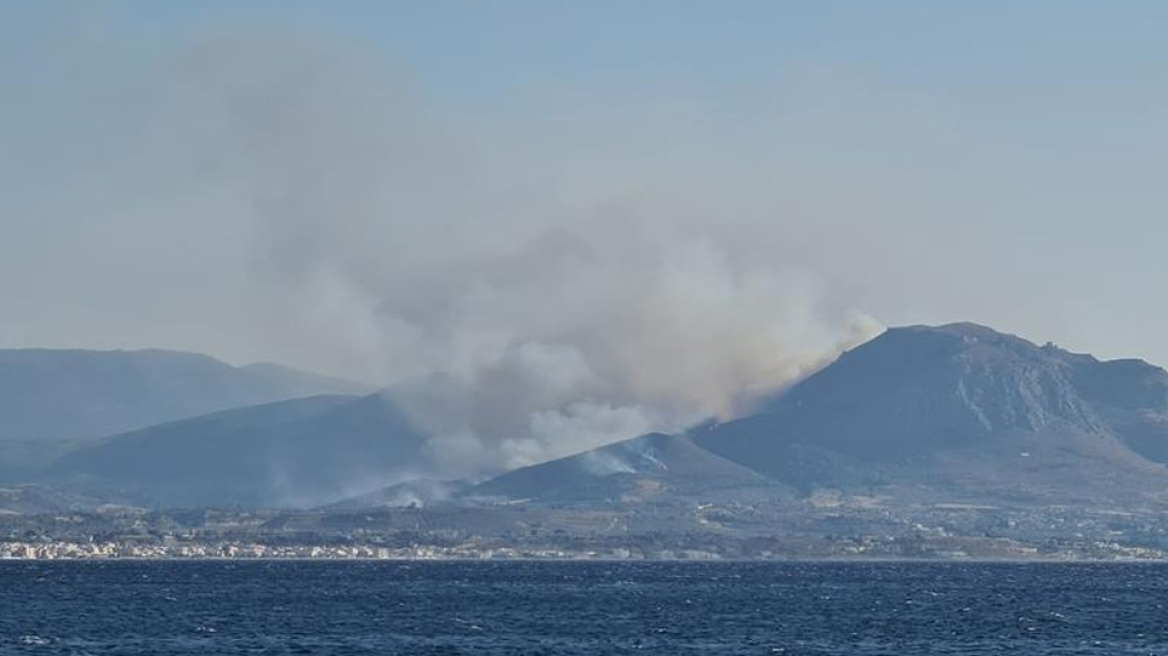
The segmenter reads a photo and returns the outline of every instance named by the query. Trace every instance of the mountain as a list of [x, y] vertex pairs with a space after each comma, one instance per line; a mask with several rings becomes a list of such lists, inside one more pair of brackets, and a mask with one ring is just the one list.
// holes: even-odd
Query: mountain
[[1031, 503], [1161, 502], [1168, 478], [1168, 372], [1136, 360], [1101, 362], [1092, 356], [1070, 353], [1049, 344], [1043, 346], [972, 323], [936, 327], [916, 326], [892, 329], [847, 353], [763, 407], [757, 414], [724, 424], [708, 426], [692, 436], [702, 448], [805, 491], [825, 488], [895, 494], [902, 498]]
[[104, 495], [106, 499], [156, 506], [223, 505], [355, 508], [390, 506], [521, 505], [579, 512], [672, 506], [672, 515], [645, 511], [637, 526], [664, 526], [661, 516], [688, 517], [692, 526], [707, 526], [711, 514], [692, 510], [715, 504], [725, 527], [750, 525], [765, 531], [777, 517], [796, 517], [800, 501], [840, 497], [883, 508], [945, 504], [1035, 508], [1058, 505], [1118, 508], [1168, 507], [1168, 372], [1137, 360], [1104, 361], [967, 323], [895, 328], [854, 349], [744, 417], [723, 423], [708, 422], [682, 435], [651, 434], [503, 474], [480, 483], [410, 480], [429, 473], [428, 436], [417, 430], [384, 393], [361, 397], [322, 396], [231, 410], [116, 435], [62, 455], [42, 482], [72, 491]]
[[602, 507], [629, 503], [785, 502], [795, 495], [806, 499], [827, 493], [897, 504], [990, 504], [1020, 506], [1052, 504], [1121, 507], [1165, 504], [1168, 492], [1168, 372], [1138, 360], [1102, 361], [969, 323], [894, 328], [844, 354], [834, 362], [736, 421], [704, 423], [683, 436], [649, 435], [511, 472], [463, 490], [458, 496], [464, 501], [498, 499], [555, 507]]
[[587, 505], [657, 501], [682, 501], [692, 496], [712, 497], [726, 495], [743, 496], [764, 487], [772, 494], [786, 492], [782, 488], [762, 475], [700, 447], [687, 437], [655, 433], [623, 441], [576, 455], [519, 469], [488, 480], [463, 492], [463, 498], [498, 498], [531, 501], [547, 505]]
[[425, 464], [426, 436], [415, 430], [406, 417], [382, 394], [363, 396], [320, 396], [236, 409], [146, 428], [106, 438], [68, 453], [50, 467], [43, 480], [52, 486], [155, 507], [235, 506], [302, 507], [331, 502], [383, 486], [390, 481], [403, 478]]
[[0, 441], [86, 440], [230, 408], [322, 394], [363, 392], [358, 384], [268, 364], [234, 367], [204, 355], [160, 350], [112, 351], [21, 349], [0, 351]]

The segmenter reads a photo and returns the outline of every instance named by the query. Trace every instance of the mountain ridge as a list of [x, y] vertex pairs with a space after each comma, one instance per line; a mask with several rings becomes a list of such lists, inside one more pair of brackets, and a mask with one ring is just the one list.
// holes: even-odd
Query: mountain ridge
[[235, 367], [205, 354], [160, 349], [110, 350], [32, 348], [28, 349], [0, 349], [0, 440], [87, 440], [230, 408], [328, 393], [351, 393], [364, 389], [358, 384], [268, 363]]
[[[772, 499], [794, 491], [806, 497], [821, 489], [861, 495], [892, 496], [909, 503], [943, 500], [964, 503], [990, 500], [1009, 503], [1116, 503], [1129, 497], [1132, 503], [1163, 503], [1168, 478], [1168, 372], [1139, 360], [1099, 360], [967, 322], [935, 326], [896, 327], [853, 349], [764, 404], [755, 413], [726, 422], [706, 422], [676, 438], [767, 481]], [[511, 499], [559, 505], [625, 498], [630, 482], [654, 477], [647, 471], [588, 472], [583, 462], [611, 460], [615, 452], [635, 452], [642, 437], [507, 473], [468, 489], [467, 496], [488, 493]], [[690, 484], [682, 496], [694, 498], [725, 498], [708, 486]]]
[[[433, 476], [429, 436], [418, 431], [385, 393], [331, 401], [321, 397], [175, 422], [113, 437], [62, 458], [55, 473], [91, 478], [117, 490], [118, 481], [137, 480], [136, 498], [177, 503], [374, 506], [402, 503], [477, 504], [521, 503], [569, 508], [626, 508], [640, 505], [724, 503], [782, 503], [823, 493], [891, 499], [893, 503], [1122, 504], [1164, 504], [1168, 494], [1168, 371], [1135, 359], [1103, 361], [970, 323], [892, 328], [849, 351], [745, 416], [724, 422], [708, 421], [680, 435], [650, 434], [497, 475], [483, 481], [410, 482], [411, 476]], [[264, 413], [296, 409], [300, 414], [286, 423]], [[203, 485], [225, 472], [231, 476], [218, 488]], [[218, 445], [207, 454], [197, 449]]]
[[[1105, 361], [1032, 342], [976, 324], [964, 323], [936, 327], [918, 326], [895, 328], [852, 350], [778, 397], [761, 413], [727, 423], [696, 437], [699, 444], [734, 461], [753, 463], [754, 468], [779, 477], [799, 478], [803, 487], [816, 484], [816, 470], [824, 474], [818, 483], [837, 483], [826, 470], [897, 468], [913, 462], [919, 467], [938, 454], [949, 461], [961, 455], [971, 470], [996, 453], [998, 467], [1011, 468], [1005, 453], [1066, 467], [1072, 455], [1086, 469], [1104, 460], [1121, 469], [1160, 480], [1163, 459], [1152, 460], [1153, 450], [1168, 442], [1168, 431], [1157, 432], [1145, 419], [1168, 416], [1168, 395], [1156, 391], [1168, 388], [1168, 372], [1139, 361]], [[1032, 465], [1033, 478], [1045, 477], [1052, 491], [1073, 492], [1078, 482]], [[1115, 378], [1130, 388], [1124, 408], [1104, 393], [1116, 383]], [[1133, 442], [1138, 429], [1145, 429], [1142, 447]], [[1126, 418], [1131, 425], [1117, 425], [1117, 418]]]
[[381, 392], [363, 396], [325, 395], [232, 409], [110, 436], [61, 456], [43, 475], [44, 482], [150, 506], [308, 506], [341, 499], [365, 491], [414, 468], [423, 461], [426, 436], [415, 430], [409, 420]]

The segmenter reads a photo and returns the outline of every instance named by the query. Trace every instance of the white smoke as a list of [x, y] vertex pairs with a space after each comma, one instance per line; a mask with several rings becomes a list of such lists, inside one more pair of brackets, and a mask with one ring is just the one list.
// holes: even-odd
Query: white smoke
[[[641, 185], [635, 170], [614, 186], [609, 178], [560, 177], [525, 158], [524, 146], [489, 153], [421, 110], [399, 84], [360, 53], [300, 41], [267, 43], [257, 60], [257, 43], [217, 42], [191, 49], [171, 84], [171, 100], [195, 117], [209, 176], [236, 192], [254, 226], [255, 270], [266, 283], [280, 330], [341, 370], [383, 385], [419, 426], [435, 435], [430, 451], [445, 474], [463, 475], [538, 462], [653, 430], [674, 431], [711, 416], [728, 416], [758, 397], [782, 388], [877, 329], [873, 321], [829, 302], [813, 277], [785, 262], [780, 216], [738, 222], [713, 182], [700, 208], [684, 204], [704, 191], [678, 182], [675, 197], [663, 171], [647, 172]], [[568, 148], [557, 155], [570, 160], [579, 154]]]
[[[328, 314], [342, 330], [333, 337], [364, 348], [393, 395], [422, 427], [438, 436], [433, 453], [442, 464], [457, 471], [528, 464], [654, 430], [674, 431], [712, 415], [729, 416], [742, 404], [787, 385], [845, 347], [868, 336], [869, 325], [856, 317], [824, 311], [812, 288], [797, 275], [778, 270], [744, 269], [736, 265], [733, 254], [709, 240], [673, 235], [664, 221], [660, 229], [619, 231], [587, 224], [518, 242], [512, 250], [432, 269], [424, 267], [403, 272], [411, 287], [402, 295], [395, 280], [364, 276], [345, 267], [346, 251], [327, 257], [328, 287], [351, 313]], [[399, 246], [441, 254], [441, 245], [413, 242]], [[391, 241], [382, 247], [389, 258], [397, 249]], [[351, 335], [368, 336], [352, 343]]]

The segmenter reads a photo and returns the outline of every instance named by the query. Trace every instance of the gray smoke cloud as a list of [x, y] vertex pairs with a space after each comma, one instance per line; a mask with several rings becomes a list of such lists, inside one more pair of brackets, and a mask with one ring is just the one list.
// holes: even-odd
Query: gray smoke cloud
[[230, 317], [274, 358], [382, 386], [419, 426], [436, 436], [429, 447], [436, 471], [443, 476], [476, 475], [553, 458], [654, 430], [674, 431], [707, 418], [732, 416], [761, 396], [779, 390], [881, 328], [835, 296], [812, 271], [825, 235], [810, 231], [798, 204], [779, 203], [774, 160], [752, 160], [737, 146], [722, 152], [698, 122], [679, 120], [674, 113], [541, 121], [503, 128], [422, 98], [406, 75], [369, 52], [305, 29], [241, 29], [202, 32], [146, 61], [130, 51], [112, 57], [100, 31], [61, 42], [90, 44], [61, 50], [63, 79], [118, 80], [95, 95], [67, 96], [68, 83], [44, 92], [46, 105], [70, 108], [88, 100], [91, 117], [52, 165], [87, 182], [74, 187], [56, 214], [92, 218], [60, 227], [79, 252], [100, 244], [98, 267], [84, 277], [62, 276], [60, 285], [84, 301], [102, 288], [124, 290], [100, 309], [105, 331], [121, 340], [142, 339], [151, 323], [175, 339], [202, 343]]
[[270, 42], [258, 58], [256, 43], [219, 40], [188, 51], [170, 88], [183, 116], [215, 117], [201, 125], [204, 156], [217, 184], [233, 187], [253, 223], [253, 270], [264, 282], [278, 326], [342, 370], [383, 386], [420, 427], [434, 434], [432, 457], [444, 474], [468, 475], [538, 462], [654, 430], [674, 431], [711, 416], [731, 417], [746, 404], [785, 386], [880, 329], [873, 320], [827, 302], [815, 280], [778, 257], [761, 257], [775, 237], [712, 209], [693, 211], [630, 179], [620, 188], [598, 184], [588, 194], [570, 191], [580, 183], [517, 165], [520, 147], [490, 153], [422, 111], [400, 83], [359, 53], [314, 41]]

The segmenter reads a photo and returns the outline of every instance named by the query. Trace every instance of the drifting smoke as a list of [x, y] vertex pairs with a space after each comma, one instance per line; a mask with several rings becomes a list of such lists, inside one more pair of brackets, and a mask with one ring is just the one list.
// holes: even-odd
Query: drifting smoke
[[709, 416], [729, 416], [758, 397], [778, 390], [878, 329], [871, 320], [823, 301], [814, 279], [783, 264], [780, 244], [761, 244], [748, 227], [718, 213], [719, 199], [708, 199], [709, 211], [679, 206], [649, 183], [641, 190], [634, 175], [616, 187], [560, 179], [524, 161], [523, 146], [490, 150], [469, 138], [463, 147], [451, 126], [439, 126], [365, 57], [333, 49], [273, 44], [266, 59], [233, 57], [231, 43], [218, 43], [187, 62], [174, 87], [184, 106], [195, 103], [218, 122], [203, 126], [212, 170], [247, 201], [256, 222], [255, 262], [279, 310], [281, 330], [301, 334], [301, 346], [381, 386], [433, 438], [431, 454], [444, 473], [461, 475], [541, 461], [654, 430], [675, 431]]

